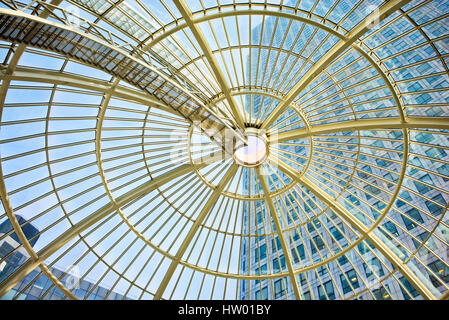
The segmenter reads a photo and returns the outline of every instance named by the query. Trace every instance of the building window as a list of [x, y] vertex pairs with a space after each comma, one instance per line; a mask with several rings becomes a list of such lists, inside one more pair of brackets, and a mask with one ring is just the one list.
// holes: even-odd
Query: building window
[[[402, 191], [399, 195], [397, 202], [396, 200], [396, 205], [399, 207], [401, 207], [406, 204], [405, 202], [403, 201], [412, 202], [413, 202], [413, 200], [409, 192], [405, 191]], [[399, 200], [401, 199], [404, 200], [404, 201]]]
[[[428, 200], [425, 201], [425, 203], [429, 211], [432, 215], [437, 217], [444, 213], [444, 207], [446, 206], [446, 202], [442, 196], [440, 195], [442, 194], [436, 194], [432, 199], [434, 202], [432, 202]], [[438, 204], [434, 203], [435, 202], [439, 203]]]
[[258, 233], [259, 237], [258, 238], [257, 237], [258, 241], [263, 241], [265, 237], [264, 234], [265, 234], [263, 226], [262, 226], [258, 228]]
[[304, 260], [305, 258], [305, 254], [304, 245], [302, 244], [298, 245], [296, 248], [298, 253], [301, 260]]
[[264, 244], [260, 246], [260, 258], [261, 260], [265, 259], [267, 255], [266, 244]]
[[299, 263], [299, 258], [297, 253], [295, 249], [293, 249], [295, 248], [291, 249], [292, 259], [293, 259], [293, 263]]
[[[264, 264], [260, 266], [260, 269], [258, 268], [255, 269], [255, 274], [258, 275], [263, 275], [267, 274], [267, 264], [264, 263]], [[260, 280], [257, 280], [256, 278], [255, 283], [256, 285], [259, 284]]]
[[309, 234], [310, 233], [314, 232], [315, 230], [312, 223], [308, 223], [307, 226]]
[[[279, 267], [279, 263], [278, 258], [274, 258], [276, 259], [273, 259], [273, 271], [278, 272], [280, 271]], [[285, 259], [283, 255], [281, 255], [280, 258], [282, 270], [284, 270], [286, 268]]]
[[317, 272], [320, 277], [322, 277], [327, 274], [327, 270], [325, 266], [321, 266], [317, 268]]
[[278, 237], [274, 238], [276, 239], [276, 243], [275, 245], [275, 240], [273, 239], [271, 239], [272, 253], [277, 253], [275, 252], [281, 250], [281, 246], [280, 241]]
[[285, 214], [285, 215], [287, 219], [287, 225], [289, 225], [293, 222], [291, 218], [290, 214]]
[[294, 211], [296, 210], [290, 209], [290, 214], [294, 221], [297, 221], [299, 219], [298, 214]]
[[304, 293], [303, 296], [303, 300], [311, 300], [311, 296], [309, 291], [308, 291]]
[[429, 149], [425, 151], [426, 155], [433, 158], [440, 159], [444, 158], [447, 154], [443, 149], [435, 147], [431, 148], [429, 148]]
[[448, 164], [444, 164], [437, 168], [437, 172], [443, 176], [443, 180], [446, 181], [448, 181], [449, 179], [449, 166], [446, 165]]
[[313, 225], [312, 223], [308, 223], [307, 226], [309, 232], [311, 233], [315, 231], [319, 231], [317, 230], [321, 227], [321, 223], [318, 219], [314, 219], [313, 221]]
[[[344, 294], [348, 293], [352, 291], [352, 288], [354, 289], [359, 288], [359, 285], [356, 273], [354, 269], [352, 269], [346, 272], [346, 277], [342, 274], [340, 275], [340, 279], [342, 287]], [[346, 279], [349, 279], [349, 282]]]
[[257, 212], [257, 224], [263, 223], [262, 222], [262, 214], [259, 210], [259, 212]]
[[[437, 251], [437, 247], [434, 241], [431, 236], [428, 240], [427, 238], [429, 234], [427, 231], [422, 232], [424, 233], [419, 234], [416, 238], [420, 240], [420, 241], [415, 240], [415, 238], [412, 238], [412, 240], [416, 249], [417, 249], [423, 244], [427, 247], [422, 246], [419, 251], [420, 255], [425, 255], [431, 252], [430, 250]], [[425, 239], [427, 241], [424, 243]]]
[[331, 227], [330, 230], [335, 239], [338, 241], [344, 238], [342, 234], [339, 230], [343, 230], [343, 226], [342, 223], [339, 223], [338, 225], [338, 229], [334, 226]]
[[259, 255], [261, 260], [265, 259], [267, 255], [266, 248], [266, 244], [264, 244], [259, 247], [260, 248], [255, 248], [254, 251], [254, 261], [256, 264], [259, 260]]
[[[449, 282], [449, 267], [439, 260], [438, 260], [428, 264], [429, 268], [440, 278], [442, 282], [447, 283]], [[433, 275], [429, 275], [430, 279], [436, 288], [442, 285]]]
[[357, 246], [357, 248], [360, 253], [360, 254], [364, 255], [365, 253], [369, 252], [369, 250], [367, 246], [362, 242], [360, 242]]
[[414, 184], [418, 192], [418, 193], [423, 194], [424, 194], [430, 191], [431, 189], [430, 187], [419, 182], [415, 181], [413, 181]]
[[293, 236], [293, 241], [295, 241], [299, 240], [300, 237], [299, 236], [298, 232], [295, 230], [293, 230], [293, 234], [292, 238]]
[[344, 265], [344, 264], [348, 263], [348, 259], [347, 259], [346, 255], [342, 255], [341, 257], [337, 258], [337, 260], [340, 266]]
[[395, 224], [390, 221], [387, 221], [387, 222], [383, 224], [383, 226], [390, 234], [395, 236], [396, 237], [400, 236], [399, 235], [398, 231], [395, 225]]
[[299, 275], [300, 279], [300, 284], [304, 286], [305, 284], [306, 286], [307, 281], [306, 277], [304, 273], [300, 273]]
[[362, 187], [366, 190], [367, 194], [366, 196], [375, 195], [379, 195], [381, 192], [382, 191], [378, 188], [371, 185], [365, 185], [367, 186]]

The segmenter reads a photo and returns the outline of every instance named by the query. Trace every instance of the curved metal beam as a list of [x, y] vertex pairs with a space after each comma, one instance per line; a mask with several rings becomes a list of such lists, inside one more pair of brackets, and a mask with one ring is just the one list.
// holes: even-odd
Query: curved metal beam
[[[41, 264], [59, 249], [79, 234], [91, 226], [100, 221], [120, 208], [133, 200], [158, 188], [174, 179], [195, 170], [191, 164], [185, 164], [166, 173], [148, 182], [117, 198], [115, 203], [110, 202], [91, 214], [86, 218], [81, 221], [62, 234], [38, 252], [35, 260], [30, 259], [22, 265], [0, 285], [0, 297], [4, 295], [20, 281], [40, 264]], [[207, 163], [200, 163], [195, 165], [201, 168], [207, 166]]]
[[292, 254], [288, 247], [283, 234], [281, 226], [273, 200], [270, 196], [270, 192], [265, 177], [260, 173], [260, 166], [256, 168], [257, 176], [259, 177], [265, 197], [265, 200], [267, 204], [271, 214], [281, 246], [289, 274], [291, 283], [297, 300], [300, 300], [301, 298], [299, 287], [290, 255]]
[[160, 284], [158, 289], [155, 294], [154, 300], [159, 300], [162, 296], [180, 261], [186, 251], [194, 236], [203, 222], [209, 212], [214, 206], [216, 204], [217, 200], [228, 183], [235, 174], [239, 166], [233, 163], [221, 180], [206, 203], [204, 205], [196, 220], [181, 244], [165, 275]]
[[272, 135], [273, 140], [270, 140], [271, 143], [290, 141], [290, 140], [307, 138], [313, 136], [338, 132], [362, 130], [389, 129], [419, 128], [438, 129], [449, 130], [449, 117], [443, 117], [438, 118], [428, 117], [407, 117], [404, 123], [400, 118], [386, 118], [362, 119], [312, 126], [308, 129], [305, 128], [292, 130], [278, 133]]
[[397, 10], [409, 2], [411, 0], [392, 0], [388, 1], [376, 11], [370, 14], [349, 32], [313, 65], [306, 73], [293, 87], [286, 95], [284, 99], [263, 122], [261, 128], [268, 128], [288, 107], [294, 100], [302, 90], [306, 88], [325, 68], [358, 39], [369, 30], [371, 25], [384, 19]]
[[372, 243], [403, 275], [418, 291], [422, 297], [428, 300], [435, 300], [435, 296], [433, 294], [407, 265], [403, 263], [401, 259], [378, 237], [372, 232], [374, 231], [372, 227], [369, 229], [358, 220], [342, 205], [330, 196], [323, 190], [309, 179], [303, 175], [298, 175], [296, 170], [279, 160], [276, 164], [279, 169], [291, 178], [300, 184], [305, 187], [343, 219], [346, 221], [364, 237]]

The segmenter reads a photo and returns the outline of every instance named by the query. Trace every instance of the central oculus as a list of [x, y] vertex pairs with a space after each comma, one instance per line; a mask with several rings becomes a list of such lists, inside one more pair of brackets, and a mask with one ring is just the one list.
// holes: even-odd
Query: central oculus
[[262, 133], [257, 129], [253, 128], [247, 128], [245, 131], [245, 135], [247, 139], [248, 145], [245, 146], [241, 140], [237, 140], [235, 144], [234, 153], [234, 158], [237, 163], [243, 166], [250, 167], [254, 167], [259, 165], [266, 159], [267, 155], [267, 142], [266, 135]]

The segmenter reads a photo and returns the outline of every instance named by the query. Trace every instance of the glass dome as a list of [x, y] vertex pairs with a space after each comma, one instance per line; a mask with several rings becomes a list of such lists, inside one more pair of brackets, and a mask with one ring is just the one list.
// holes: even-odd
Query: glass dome
[[[1, 104], [0, 213], [0, 298], [5, 299], [385, 299], [449, 299], [449, 0], [292, 0], [288, 1], [124, 0], [16, 1], [0, 0], [0, 100]], [[247, 130], [263, 135], [264, 156], [246, 165], [234, 160], [235, 147], [252, 149]]]

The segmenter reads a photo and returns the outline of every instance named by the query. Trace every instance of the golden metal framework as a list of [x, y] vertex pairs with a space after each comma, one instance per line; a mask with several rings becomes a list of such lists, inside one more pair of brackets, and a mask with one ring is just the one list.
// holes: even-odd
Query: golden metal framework
[[[22, 243], [0, 258], [4, 261], [24, 248], [29, 257], [0, 283], [0, 297], [15, 290], [15, 300], [44, 275], [53, 283], [39, 298], [47, 298], [55, 287], [68, 299], [89, 298], [97, 288], [108, 287], [106, 298], [116, 291], [132, 299], [213, 298], [377, 299], [401, 298], [448, 299], [449, 239], [448, 203], [449, 139], [447, 31], [435, 31], [434, 26], [443, 26], [449, 14], [435, 7], [440, 2], [427, 0], [411, 5], [409, 0], [391, 0], [368, 12], [364, 0], [343, 11], [339, 0], [329, 8], [321, 8], [318, 0], [306, 8], [301, 1], [228, 4], [161, 0], [153, 7], [138, 0], [132, 5], [124, 1], [2, 1], [0, 9], [0, 52], [5, 59], [0, 70], [1, 136], [0, 191], [3, 206], [0, 221], [10, 220], [13, 230], [0, 236], [0, 242], [15, 232]], [[267, 129], [270, 160], [255, 168], [240, 167], [229, 158], [221, 159], [222, 150], [233, 153], [224, 133], [228, 129], [240, 140], [246, 126]], [[55, 273], [62, 263], [82, 266], [81, 278], [95, 283], [84, 296], [66, 284], [68, 273]], [[15, 215], [28, 216], [27, 224], [39, 224], [39, 235], [26, 236]], [[18, 283], [39, 268], [41, 272], [18, 291]], [[80, 18], [72, 8], [88, 13], [91, 18]], [[38, 249], [30, 244], [38, 236]], [[44, 57], [41, 63], [29, 57]], [[332, 291], [325, 285], [332, 281]]]

